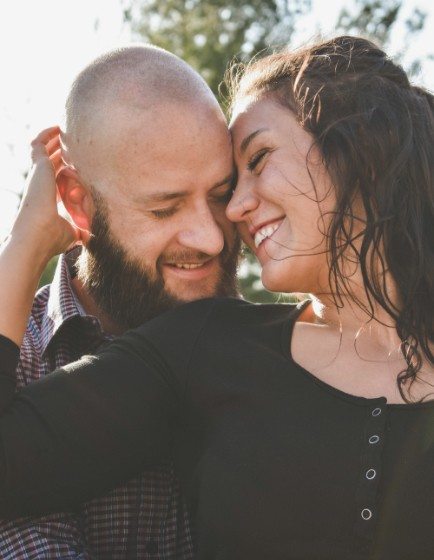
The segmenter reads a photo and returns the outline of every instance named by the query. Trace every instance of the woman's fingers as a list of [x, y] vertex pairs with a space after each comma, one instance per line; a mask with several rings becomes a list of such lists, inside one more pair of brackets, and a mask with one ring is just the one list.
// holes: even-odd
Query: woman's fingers
[[48, 156], [50, 156], [58, 150], [60, 149], [60, 138], [59, 134], [56, 134], [55, 137], [49, 140], [46, 145], [46, 149]]
[[31, 156], [33, 163], [36, 163], [42, 158], [48, 157], [47, 144], [48, 146], [49, 142], [55, 140], [59, 136], [60, 130], [59, 126], [55, 126], [46, 129], [39, 133], [34, 139], [31, 143]]
[[55, 173], [57, 173], [57, 172], [63, 164], [61, 151], [59, 147], [57, 150], [52, 153], [49, 157], [50, 160], [53, 166]]

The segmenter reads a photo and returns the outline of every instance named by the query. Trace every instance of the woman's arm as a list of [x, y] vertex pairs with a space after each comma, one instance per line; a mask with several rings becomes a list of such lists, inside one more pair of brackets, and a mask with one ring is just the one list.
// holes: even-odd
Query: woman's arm
[[32, 143], [32, 159], [33, 163], [26, 189], [19, 211], [11, 232], [0, 248], [0, 333], [20, 345], [24, 335], [33, 299], [41, 274], [51, 257], [65, 250], [80, 238], [78, 229], [58, 214], [57, 204], [56, 173], [62, 164], [59, 142], [59, 127], [53, 127], [42, 131]]
[[[144, 466], [155, 464], [170, 457], [170, 428], [177, 406], [178, 387], [172, 383], [166, 366], [153, 346], [137, 334], [131, 332], [96, 356], [88, 356], [28, 386], [18, 393], [0, 417], [0, 517], [5, 518], [46, 513], [73, 508], [81, 503], [99, 495], [127, 480], [142, 470]], [[0, 340], [0, 361], [5, 347]]]
[[0, 410], [4, 409], [14, 395], [16, 383], [15, 378], [15, 370], [19, 356], [19, 350], [26, 328], [33, 300], [41, 274], [51, 257], [67, 248], [80, 239], [79, 230], [58, 214], [57, 206], [56, 174], [62, 165], [58, 127], [52, 127], [41, 132], [32, 143], [32, 167], [21, 204], [11, 232], [0, 246], [0, 337], [1, 341], [0, 378]]

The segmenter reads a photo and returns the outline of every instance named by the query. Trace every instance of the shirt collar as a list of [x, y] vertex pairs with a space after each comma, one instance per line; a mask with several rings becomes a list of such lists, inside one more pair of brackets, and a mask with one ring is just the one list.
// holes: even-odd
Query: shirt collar
[[84, 309], [74, 291], [72, 285], [72, 280], [75, 275], [75, 263], [81, 251], [81, 247], [76, 247], [67, 253], [60, 255], [52, 282], [49, 289], [46, 311], [43, 318], [41, 326], [41, 349], [43, 354], [59, 330], [73, 319], [82, 321], [88, 324], [92, 323], [96, 332], [102, 333], [100, 322], [96, 317], [87, 314]]

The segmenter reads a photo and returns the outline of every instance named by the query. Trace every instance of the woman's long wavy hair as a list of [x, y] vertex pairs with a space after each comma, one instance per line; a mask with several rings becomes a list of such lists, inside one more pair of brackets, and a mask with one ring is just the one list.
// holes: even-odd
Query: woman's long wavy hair
[[[255, 60], [240, 70], [229, 72], [229, 87], [232, 104], [247, 96], [271, 95], [294, 113], [300, 125], [313, 136], [336, 190], [336, 205], [326, 236], [330, 271], [329, 278], [335, 303], [342, 306], [342, 295], [351, 295], [350, 279], [344, 273], [344, 261], [349, 252], [355, 254], [363, 277], [368, 305], [355, 301], [374, 319], [374, 307], [377, 303], [388, 313], [396, 325], [407, 367], [396, 377], [400, 393], [405, 402], [410, 402], [406, 395], [421, 369], [424, 355], [430, 364], [434, 364], [432, 345], [434, 338], [434, 141], [433, 95], [425, 89], [411, 85], [405, 71], [372, 42], [360, 37], [341, 36], [292, 52], [286, 50]], [[359, 217], [355, 218], [353, 204], [356, 199], [362, 202], [364, 218], [361, 235]], [[387, 291], [386, 272], [393, 278], [398, 294], [398, 303]]]

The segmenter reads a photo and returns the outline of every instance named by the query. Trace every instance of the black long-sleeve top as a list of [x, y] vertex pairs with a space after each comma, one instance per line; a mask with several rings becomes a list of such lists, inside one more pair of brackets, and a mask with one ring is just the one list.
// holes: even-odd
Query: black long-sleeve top
[[411, 405], [387, 405], [385, 398], [369, 399], [348, 395], [323, 383], [292, 361], [289, 349], [293, 323], [302, 308], [289, 305], [256, 305], [230, 299], [200, 301], [178, 308], [124, 335], [96, 356], [83, 358], [12, 396], [11, 389], [17, 350], [8, 340], [0, 339], [0, 399], [3, 410], [0, 422], [0, 516], [35, 514], [73, 507], [113, 487], [149, 465], [173, 456], [196, 530], [198, 559], [300, 560], [399, 559], [425, 560], [434, 558], [434, 402]]

